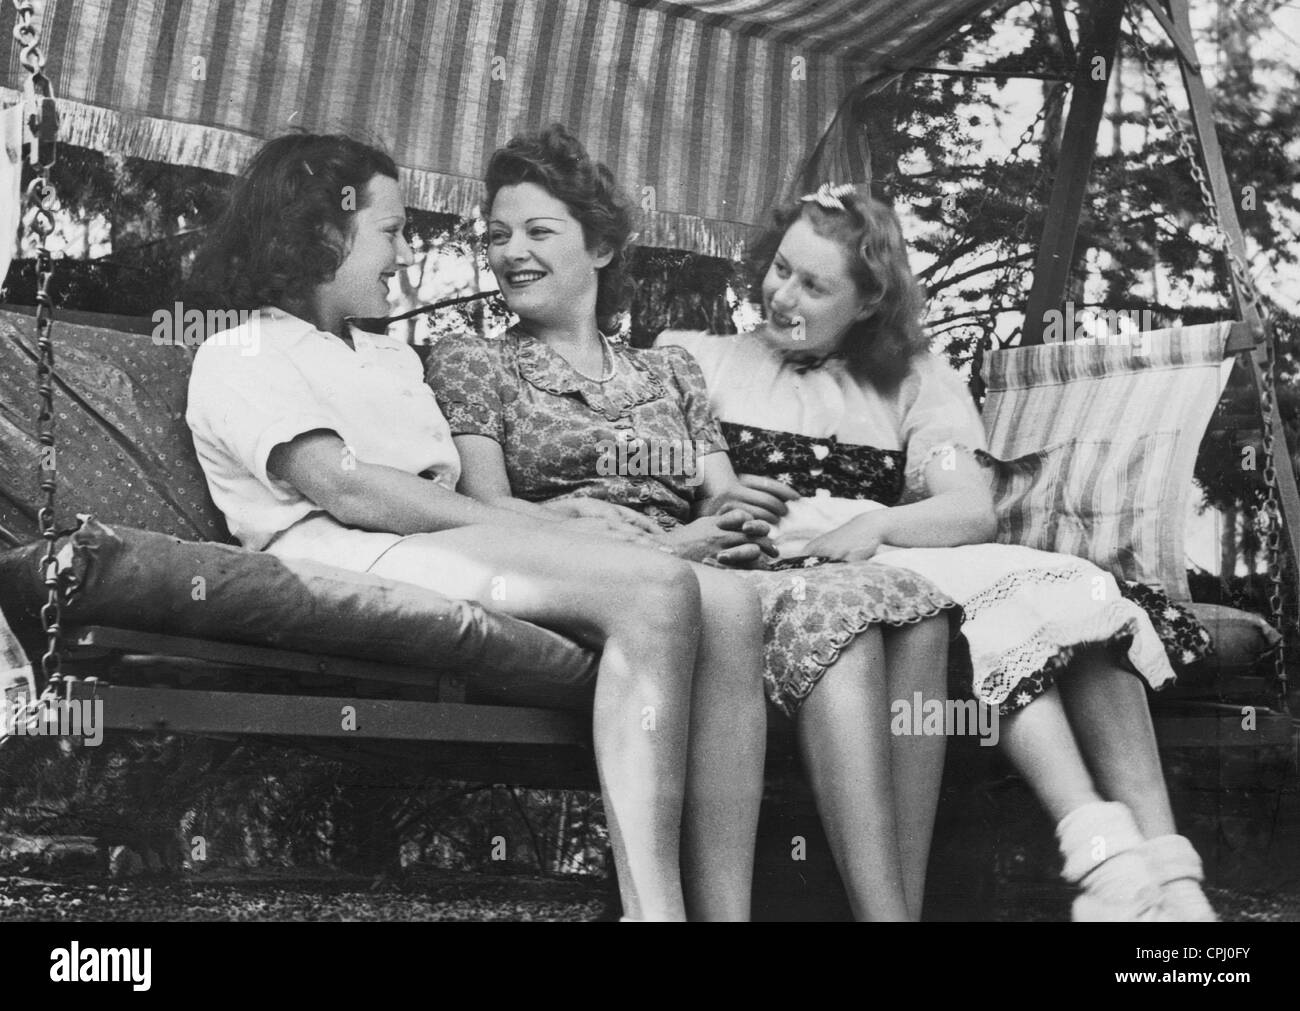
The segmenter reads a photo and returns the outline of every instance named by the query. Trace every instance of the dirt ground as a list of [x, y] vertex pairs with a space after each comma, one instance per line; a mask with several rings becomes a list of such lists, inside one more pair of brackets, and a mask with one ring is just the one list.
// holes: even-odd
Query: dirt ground
[[[0, 921], [487, 921], [586, 922], [614, 920], [617, 911], [605, 881], [579, 878], [547, 879], [438, 872], [383, 882], [329, 875], [306, 878], [296, 871], [292, 876], [269, 874], [126, 882], [53, 881], [21, 876], [0, 877]], [[1048, 922], [1068, 919], [1069, 894], [1061, 887], [1035, 882], [1000, 887], [993, 915], [994, 920]], [[1300, 894], [1273, 894], [1212, 889], [1209, 896], [1226, 922], [1300, 922]]]

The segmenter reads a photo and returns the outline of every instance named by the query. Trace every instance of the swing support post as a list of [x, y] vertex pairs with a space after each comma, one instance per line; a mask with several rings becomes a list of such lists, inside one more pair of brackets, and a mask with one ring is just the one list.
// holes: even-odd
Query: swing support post
[[1071, 267], [1081, 214], [1110, 80], [1115, 68], [1125, 0], [1096, 0], [1088, 5], [1091, 20], [1081, 35], [1078, 61], [1051, 195], [1044, 221], [1022, 333], [1021, 345], [1041, 344], [1047, 311], [1061, 307]]
[[[1242, 265], [1248, 265], [1246, 244], [1212, 116], [1209, 96], [1198, 65], [1181, 58], [1179, 68], [1187, 94], [1193, 129], [1229, 251]], [[1277, 478], [1277, 489], [1287, 542], [1294, 566], [1300, 569], [1300, 495], [1280, 411], [1276, 404], [1263, 423], [1270, 426], [1275, 448], [1273, 460]], [[1241, 289], [1236, 277], [1229, 271], [1239, 312], [1255, 339], [1247, 360], [1256, 390], [1261, 392], [1269, 358], [1268, 338], [1258, 309]], [[1171, 23], [1167, 28], [1174, 39], [1191, 36], [1188, 0], [1168, 0]]]

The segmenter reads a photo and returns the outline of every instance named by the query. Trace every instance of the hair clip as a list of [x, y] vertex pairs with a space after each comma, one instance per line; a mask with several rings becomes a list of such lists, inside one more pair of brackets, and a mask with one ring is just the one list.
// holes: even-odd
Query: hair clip
[[847, 212], [848, 208], [844, 204], [844, 198], [856, 196], [856, 190], [853, 184], [849, 183], [834, 185], [828, 182], [824, 182], [815, 193], [805, 195], [801, 198], [801, 202], [812, 202], [826, 210]]
[[305, 159], [302, 163], [309, 175], [314, 177], [314, 172], [310, 164]]

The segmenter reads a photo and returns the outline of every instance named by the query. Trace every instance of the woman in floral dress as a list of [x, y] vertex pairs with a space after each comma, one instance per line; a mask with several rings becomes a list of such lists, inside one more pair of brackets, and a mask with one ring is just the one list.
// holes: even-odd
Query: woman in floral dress
[[[591, 161], [577, 141], [559, 127], [516, 139], [493, 156], [488, 172], [489, 259], [518, 323], [499, 339], [447, 338], [434, 348], [427, 377], [449, 421], [462, 461], [461, 490], [487, 503], [538, 504], [579, 515], [604, 515], [630, 509], [659, 521], [663, 545], [694, 559], [735, 479], [696, 364], [680, 349], [638, 351], [605, 339], [599, 327], [620, 309], [618, 271], [631, 220], [606, 168]], [[927, 580], [901, 569], [863, 563], [804, 571], [715, 571], [721, 579], [755, 588], [763, 608], [764, 676], [771, 702], [796, 720], [796, 735], [855, 915], [865, 919], [918, 919], [944, 751], [944, 737], [894, 737], [887, 732], [891, 699], [944, 698], [949, 599]], [[872, 714], [865, 724], [858, 715], [864, 704]]]

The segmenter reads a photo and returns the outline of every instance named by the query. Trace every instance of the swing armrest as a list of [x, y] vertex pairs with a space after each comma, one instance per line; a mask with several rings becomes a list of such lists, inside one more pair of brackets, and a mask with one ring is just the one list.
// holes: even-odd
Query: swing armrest
[[1224, 349], [1225, 358], [1239, 353], [1252, 351], [1264, 342], [1264, 335], [1252, 327], [1250, 323], [1243, 321], [1235, 321], [1231, 325]]

